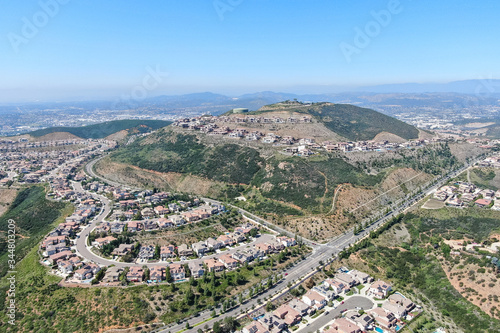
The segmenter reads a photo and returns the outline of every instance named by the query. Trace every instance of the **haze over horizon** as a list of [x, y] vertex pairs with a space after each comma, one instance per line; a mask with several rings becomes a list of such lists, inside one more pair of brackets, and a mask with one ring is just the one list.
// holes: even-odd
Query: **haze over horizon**
[[488, 80], [500, 77], [497, 64], [500, 47], [495, 38], [500, 25], [496, 18], [500, 3], [491, 1], [473, 2], [448, 0], [439, 2], [402, 0], [378, 1], [361, 1], [355, 6], [337, 1], [310, 3], [296, 0], [256, 1], [231, 0], [191, 1], [189, 7], [186, 3], [153, 1], [146, 6], [130, 1], [87, 2], [79, 0], [51, 0], [12, 2], [2, 0], [4, 10], [0, 14], [1, 47], [4, 51], [0, 55], [0, 103], [61, 100], [104, 99], [128, 95], [142, 98], [209, 91], [233, 96], [268, 90], [301, 94], [342, 92], [367, 86], [409, 83], [433, 84], [464, 80]]

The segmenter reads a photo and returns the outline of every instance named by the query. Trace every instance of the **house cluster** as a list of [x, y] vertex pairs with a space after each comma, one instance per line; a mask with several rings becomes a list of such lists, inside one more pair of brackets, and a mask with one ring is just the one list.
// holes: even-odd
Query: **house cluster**
[[447, 185], [440, 188], [434, 193], [433, 197], [437, 200], [445, 202], [447, 206], [456, 207], [470, 206], [473, 205], [482, 208], [486, 207], [495, 210], [500, 210], [500, 190], [495, 191], [488, 189], [481, 189], [473, 184], [466, 182], [459, 181], [451, 185]]
[[[85, 280], [89, 273], [81, 275], [81, 271], [77, 274], [76, 270], [84, 268], [89, 265], [83, 263], [70, 248], [76, 234], [81, 227], [98, 212], [99, 207], [99, 203], [85, 194], [77, 193], [76, 204], [76, 208], [73, 214], [69, 216], [49, 233], [44, 239], [41, 244], [41, 249], [46, 262], [52, 266], [56, 266], [61, 273], [66, 274], [75, 272], [75, 277]], [[97, 272], [95, 267], [91, 266], [91, 271], [95, 271], [93, 274]]]
[[478, 161], [478, 166], [483, 167], [489, 167], [500, 168], [500, 155], [496, 155], [494, 156], [490, 156], [479, 162]]
[[[4, 171], [16, 173], [18, 182], [31, 183], [36, 183], [44, 181], [51, 178], [49, 174], [54, 170], [58, 171], [60, 175], [66, 178], [72, 174], [79, 165], [95, 154], [96, 150], [108, 149], [114, 147], [115, 143], [104, 140], [62, 140], [58, 141], [50, 141], [31, 143], [24, 143], [16, 145], [9, 145], [5, 146], [0, 157], [0, 169]], [[56, 146], [66, 146], [67, 149], [49, 150], [49, 151], [34, 149], [42, 147], [54, 147]], [[83, 145], [85, 146], [76, 150], [74, 144]]]
[[414, 315], [410, 312], [415, 308], [415, 304], [400, 294], [392, 293], [392, 285], [383, 281], [376, 281], [369, 275], [360, 270], [341, 270], [332, 278], [327, 279], [304, 294], [301, 299], [295, 298], [288, 302], [283, 304], [272, 312], [267, 312], [250, 323], [243, 328], [242, 333], [270, 333], [287, 331], [291, 327], [300, 323], [304, 317], [312, 315], [330, 304], [340, 296], [344, 296], [357, 285], [367, 285], [367, 296], [386, 300], [379, 306], [360, 314], [358, 310], [350, 310], [342, 313], [342, 317], [334, 319], [327, 327], [324, 333], [359, 333], [371, 330], [376, 326], [392, 331], [399, 325], [402, 325], [400, 318]]
[[[174, 262], [170, 262], [164, 266], [160, 265], [154, 266], [150, 269], [148, 282], [163, 282], [166, 278], [166, 271], [168, 269], [173, 282], [178, 282], [183, 280], [187, 277], [186, 265], [190, 274], [195, 278], [200, 278], [207, 272], [220, 272], [226, 269], [229, 270], [234, 269], [246, 262], [249, 262], [257, 258], [264, 258], [269, 254], [281, 251], [286, 247], [295, 245], [295, 240], [285, 237], [276, 237], [276, 239], [264, 243], [260, 243], [231, 254], [220, 254], [214, 257], [203, 260], [189, 260], [184, 263]], [[160, 254], [161, 260], [168, 260], [180, 256], [189, 256], [197, 253], [195, 249], [200, 248], [195, 245], [202, 245], [207, 248], [214, 241], [218, 240], [210, 239], [205, 242], [201, 242], [194, 244], [189, 248], [185, 243], [177, 247], [173, 245], [166, 245], [161, 247]], [[144, 271], [142, 267], [138, 266], [131, 267], [126, 276], [127, 280], [131, 282], [144, 282]], [[117, 282], [119, 278], [119, 274], [115, 274], [116, 269], [111, 271], [108, 269], [104, 282]], [[255, 227], [251, 225], [245, 225], [237, 228], [235, 231], [248, 235]], [[155, 247], [149, 246], [144, 248], [144, 253], [151, 252]], [[245, 256], [234, 255], [237, 253], [246, 254]], [[113, 274], [113, 277], [106, 278], [108, 274]], [[203, 256], [200, 251], [198, 255]], [[222, 242], [219, 242], [222, 248]]]
[[[195, 207], [189, 207], [194, 204], [199, 204], [199, 199], [188, 202], [174, 203], [168, 205], [169, 209], [163, 206], [157, 206], [153, 208], [148, 207], [141, 209], [133, 200], [126, 206], [127, 210], [121, 211], [122, 210], [114, 211], [109, 220], [102, 223], [94, 229], [94, 232], [100, 234], [104, 233], [109, 234], [120, 233], [124, 231], [126, 226], [128, 232], [132, 232], [162, 230], [188, 224], [194, 223], [225, 211], [224, 205], [206, 204]], [[139, 212], [142, 216], [142, 220], [132, 220]], [[188, 210], [179, 213], [182, 208]], [[170, 215], [171, 212], [177, 212]]]
[[217, 116], [205, 116], [189, 118], [185, 118], [174, 122], [174, 125], [183, 128], [193, 130], [198, 130], [210, 135], [223, 135], [229, 138], [240, 139], [244, 139], [250, 141], [259, 141], [263, 143], [288, 146], [282, 150], [287, 153], [302, 156], [308, 156], [313, 154], [317, 151], [323, 151], [332, 152], [336, 151], [349, 152], [357, 151], [361, 152], [366, 151], [385, 151], [403, 148], [411, 148], [423, 146], [441, 139], [429, 140], [414, 140], [403, 143], [392, 143], [385, 141], [336, 142], [326, 141], [317, 144], [314, 138], [297, 138], [290, 136], [280, 136], [270, 132], [266, 133], [256, 130], [252, 130], [244, 127], [238, 128], [231, 128], [223, 124], [229, 123], [244, 124], [248, 125], [260, 123], [266, 124], [287, 123], [311, 123], [311, 116], [281, 118], [279, 117], [268, 118], [260, 116], [250, 116], [248, 115], [243, 117]]

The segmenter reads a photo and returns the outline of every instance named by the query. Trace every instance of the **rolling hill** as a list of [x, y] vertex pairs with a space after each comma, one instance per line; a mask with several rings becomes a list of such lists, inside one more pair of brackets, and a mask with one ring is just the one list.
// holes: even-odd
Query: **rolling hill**
[[158, 129], [167, 126], [172, 122], [160, 120], [117, 120], [115, 121], [111, 121], [80, 127], [53, 127], [39, 130], [27, 133], [33, 137], [41, 137], [47, 134], [65, 132], [84, 139], [99, 139], [104, 138], [110, 135], [123, 130], [135, 130], [140, 133]]
[[418, 138], [419, 131], [413, 126], [379, 112], [369, 109], [347, 104], [337, 104], [324, 102], [320, 103], [305, 104], [297, 101], [287, 101], [265, 106], [252, 114], [261, 114], [267, 112], [285, 111], [302, 113], [310, 115], [333, 132], [349, 140], [356, 141], [371, 140], [379, 134], [383, 132], [391, 133], [407, 140]]

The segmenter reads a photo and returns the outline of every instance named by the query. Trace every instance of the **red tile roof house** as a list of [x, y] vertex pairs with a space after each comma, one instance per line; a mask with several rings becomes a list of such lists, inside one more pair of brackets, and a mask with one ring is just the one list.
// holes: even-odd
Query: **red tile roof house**
[[160, 256], [161, 260], [165, 260], [172, 257], [176, 257], [175, 251], [175, 247], [172, 245], [164, 245], [166, 246], [161, 246], [160, 251]]
[[268, 254], [272, 252], [273, 250], [272, 246], [270, 244], [264, 243], [259, 243], [254, 246], [258, 249], [258, 250], [263, 252], [264, 254]]
[[333, 290], [337, 295], [345, 291], [346, 292], [350, 290], [349, 286], [342, 282], [338, 280], [334, 279], [326, 279], [323, 284], [329, 288], [331, 287]]
[[260, 322], [256, 321], [252, 321], [251, 323], [245, 326], [242, 330], [243, 333], [270, 333], [270, 331], [263, 325]]
[[372, 315], [376, 322], [381, 326], [385, 328], [389, 329], [393, 328], [396, 324], [397, 320], [393, 313], [387, 311], [381, 308], [377, 308], [367, 311], [368, 314]]
[[142, 282], [143, 280], [143, 276], [144, 272], [142, 268], [138, 266], [131, 266], [126, 276], [128, 281], [133, 282]]
[[165, 278], [165, 276], [166, 268], [161, 266], [154, 266], [150, 268], [150, 280], [154, 282], [160, 282], [164, 280]]
[[128, 221], [127, 223], [127, 227], [129, 232], [136, 232], [142, 229], [142, 223], [139, 221]]
[[309, 290], [304, 296], [303, 294], [302, 300], [308, 305], [314, 307], [318, 310], [322, 309], [323, 307], [327, 305], [327, 301], [326, 297], [323, 296], [313, 290]]
[[312, 310], [310, 306], [309, 306], [301, 300], [297, 298], [295, 298], [288, 302], [288, 304], [289, 306], [298, 312], [302, 316], [304, 316], [311, 312], [310, 310]]
[[287, 327], [287, 325], [284, 320], [268, 312], [267, 312], [262, 316], [261, 316], [256, 320], [258, 321], [265, 327], [273, 332], [280, 332], [284, 331]]
[[170, 220], [166, 218], [160, 218], [158, 221], [158, 226], [163, 229], [168, 228], [170, 228], [174, 226], [174, 223]]
[[302, 317], [298, 311], [292, 308], [287, 304], [284, 304], [280, 306], [280, 307], [273, 311], [273, 314], [279, 318], [283, 319], [288, 326], [291, 326], [301, 321]]
[[484, 199], [479, 199], [475, 201], [476, 206], [477, 206], [481, 208], [489, 206], [491, 204], [492, 200]]
[[169, 213], [170, 212], [169, 209], [163, 206], [158, 206], [154, 208], [155, 213], [158, 215], [164, 215]]
[[353, 321], [349, 319], [343, 318], [336, 318], [332, 323], [329, 330], [328, 330], [323, 333], [359, 333], [363, 332], [361, 328]]
[[206, 259], [203, 261], [204, 263], [207, 267], [208, 272], [219, 272], [224, 270], [225, 265], [217, 260], [218, 259], [213, 258], [209, 258], [211, 259]]
[[66, 250], [49, 256], [49, 262], [53, 264], [57, 264], [58, 262], [58, 261], [67, 259], [73, 256], [75, 256], [75, 254], [68, 250]]
[[372, 295], [376, 297], [381, 299], [387, 297], [388, 295], [392, 290], [392, 285], [381, 280], [377, 280], [379, 281], [374, 282], [370, 287], [367, 294]]
[[221, 235], [216, 239], [221, 242], [226, 246], [231, 246], [235, 244], [235, 243], [234, 239], [231, 238], [226, 235]]
[[219, 257], [219, 261], [222, 262], [227, 269], [233, 269], [237, 267], [239, 263], [238, 261], [233, 258], [228, 254], [224, 254]]
[[388, 299], [391, 303], [396, 304], [403, 306], [406, 310], [408, 312], [409, 312], [415, 308], [415, 304], [409, 299], [397, 293], [390, 295]]
[[68, 260], [60, 260], [58, 263], [58, 268], [60, 272], [64, 274], [68, 274], [73, 271], [73, 267], [72, 263]]
[[181, 264], [177, 263], [174, 263], [169, 266], [170, 272], [170, 274], [173, 280], [176, 281], [185, 279], [185, 270], [183, 266]]
[[112, 241], [116, 240], [116, 238], [112, 236], [108, 236], [106, 237], [94, 239], [96, 240], [91, 244], [100, 248], [105, 245], [110, 243]]
[[92, 270], [89, 267], [85, 266], [79, 269], [74, 272], [74, 277], [79, 280], [87, 280], [92, 278], [93, 276]]

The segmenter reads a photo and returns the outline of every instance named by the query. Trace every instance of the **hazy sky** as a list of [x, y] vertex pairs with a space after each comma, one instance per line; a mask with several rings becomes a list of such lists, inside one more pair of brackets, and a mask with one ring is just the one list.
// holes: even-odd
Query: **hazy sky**
[[208, 91], [233, 94], [266, 90], [298, 92], [304, 87], [313, 86], [325, 93], [333, 86], [352, 86], [410, 82], [440, 82], [487, 77], [498, 78], [500, 49], [498, 34], [500, 30], [500, 1], [430, 0], [353, 1], [339, 0], [163, 0], [153, 1], [99, 0], [60, 0], [22, 1], [0, 0], [0, 102], [21, 100], [106, 97], [121, 94], [153, 95]]

